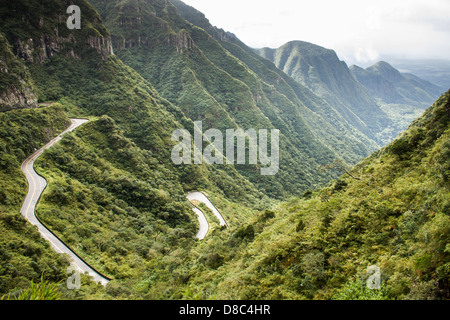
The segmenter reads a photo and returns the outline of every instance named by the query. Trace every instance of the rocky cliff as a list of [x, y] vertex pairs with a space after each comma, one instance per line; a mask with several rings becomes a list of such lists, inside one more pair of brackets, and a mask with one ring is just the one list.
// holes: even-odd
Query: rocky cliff
[[33, 86], [26, 68], [22, 61], [15, 56], [12, 51], [12, 48], [5, 37], [0, 32], [0, 111], [4, 111], [12, 109], [33, 107], [37, 106], [37, 99], [34, 91]]
[[58, 54], [79, 60], [84, 56], [93, 52], [100, 55], [102, 60], [107, 60], [113, 53], [112, 41], [108, 30], [104, 27], [96, 10], [86, 1], [77, 1], [80, 11], [81, 29], [70, 29], [67, 25], [67, 21], [70, 16], [67, 12], [67, 8], [72, 5], [72, 1], [53, 1], [45, 0], [33, 5], [33, 11], [23, 11], [31, 4], [25, 0], [18, 0], [5, 5], [5, 10], [0, 10], [0, 47], [0, 111], [16, 108], [36, 107], [38, 99], [27, 71], [27, 65], [33, 63], [42, 64]]

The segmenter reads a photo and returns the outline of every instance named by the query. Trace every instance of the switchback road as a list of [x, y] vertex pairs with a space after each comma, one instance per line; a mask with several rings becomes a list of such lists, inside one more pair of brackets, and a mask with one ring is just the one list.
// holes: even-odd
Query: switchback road
[[94, 281], [100, 282], [104, 285], [108, 284], [109, 279], [105, 277], [92, 268], [58, 238], [38, 220], [35, 214], [35, 209], [39, 199], [47, 184], [46, 180], [35, 172], [34, 167], [34, 161], [42, 154], [45, 149], [49, 148], [60, 140], [65, 133], [72, 131], [79, 126], [88, 121], [84, 119], [71, 119], [72, 123], [68, 128], [42, 148], [38, 150], [34, 153], [22, 163], [21, 168], [25, 174], [28, 182], [29, 189], [20, 212], [29, 222], [38, 227], [40, 233], [49, 242], [56, 252], [68, 254], [71, 258], [72, 262], [82, 274], [86, 272], [93, 277]]
[[[219, 220], [221, 226], [228, 226], [228, 224], [220, 213], [212, 203], [206, 196], [206, 195], [200, 192], [192, 192], [187, 195], [187, 199], [191, 202], [195, 200], [204, 203], [214, 214]], [[199, 231], [196, 236], [199, 240], [204, 239], [209, 229], [209, 225], [205, 216], [203, 212], [196, 207], [193, 207], [193, 211], [197, 214], [200, 226]]]

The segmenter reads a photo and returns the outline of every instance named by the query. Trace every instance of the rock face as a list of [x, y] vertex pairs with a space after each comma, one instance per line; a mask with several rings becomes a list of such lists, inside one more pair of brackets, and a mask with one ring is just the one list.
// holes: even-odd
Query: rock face
[[26, 68], [22, 61], [15, 56], [12, 51], [7, 39], [0, 34], [0, 111], [4, 111], [12, 109], [37, 107], [37, 98], [33, 91], [33, 86]]
[[96, 49], [97, 51], [101, 56], [103, 60], [107, 60], [109, 56], [114, 54], [112, 44], [111, 38], [109, 37], [100, 37], [90, 36], [87, 38], [87, 42], [89, 46]]
[[[79, 59], [79, 54], [74, 51], [73, 47], [77, 42], [76, 38], [71, 34], [66, 38], [61, 37], [56, 34], [52, 35], [41, 35], [41, 37], [37, 39], [31, 39], [22, 40], [18, 39], [15, 46], [17, 56], [28, 62], [42, 63], [54, 55], [64, 51], [65, 55], [72, 58]], [[88, 36], [86, 39], [86, 44], [95, 49], [101, 56], [103, 60], [107, 60], [109, 56], [114, 54], [113, 51], [112, 42], [110, 37]]]
[[[0, 11], [0, 27], [13, 47], [12, 51], [19, 58], [32, 63], [42, 63], [56, 54], [60, 54], [77, 59], [81, 58], [86, 49], [93, 48], [100, 54], [104, 61], [113, 53], [112, 41], [109, 32], [104, 26], [96, 10], [86, 1], [78, 1], [77, 5], [81, 13], [80, 29], [72, 29], [67, 25], [70, 18], [66, 11], [71, 2], [59, 1], [50, 1], [43, 3], [39, 6], [31, 6], [26, 0], [16, 0], [8, 6], [8, 12]], [[16, 25], [16, 21], [22, 21], [19, 33], [13, 31], [20, 27]], [[20, 14], [26, 8], [30, 14], [20, 16]]]
[[38, 107], [37, 98], [31, 88], [24, 86], [23, 88], [19, 89], [12, 85], [0, 94], [0, 111], [6, 111], [11, 109], [28, 108]]
[[[168, 22], [170, 18], [176, 15], [176, 10], [170, 2], [165, 0], [151, 1], [125, 1], [121, 2], [115, 1], [93, 0], [91, 2], [101, 13], [106, 25], [111, 32], [112, 36], [112, 46], [117, 52], [133, 48], [144, 48], [153, 50], [157, 46], [163, 46], [174, 47], [178, 53], [196, 50], [195, 44], [190, 34], [186, 30], [186, 26], [184, 22], [177, 21], [177, 23], [172, 24]], [[111, 12], [111, 15], [106, 15], [105, 12]], [[161, 12], [161, 8], [164, 8], [163, 12]], [[227, 36], [224, 32], [223, 37]]]
[[181, 52], [185, 49], [189, 50], [194, 48], [194, 42], [189, 35], [183, 28], [182, 30], [181, 30], [177, 33], [175, 37], [171, 37], [170, 41], [175, 44], [177, 51], [177, 52]]
[[[0, 111], [18, 108], [36, 107], [38, 99], [35, 94], [31, 78], [28, 74], [27, 64], [43, 64], [57, 54], [74, 59], [83, 59], [83, 56], [92, 52], [92, 47], [99, 54], [102, 60], [106, 60], [114, 54], [111, 37], [108, 31], [103, 25], [100, 17], [93, 7], [86, 1], [77, 1], [81, 13], [81, 29], [70, 29], [67, 25], [68, 16], [66, 12], [68, 6], [72, 2], [58, 1], [50, 1], [32, 7], [27, 0], [18, 0], [8, 3], [8, 8], [0, 11], [0, 58]], [[21, 25], [17, 26], [17, 21], [22, 21]], [[25, 9], [29, 14], [23, 14]]]

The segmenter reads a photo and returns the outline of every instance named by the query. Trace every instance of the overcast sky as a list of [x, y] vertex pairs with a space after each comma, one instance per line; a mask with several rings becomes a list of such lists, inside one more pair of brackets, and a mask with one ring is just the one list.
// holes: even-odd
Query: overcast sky
[[397, 55], [403, 58], [425, 58], [450, 60], [450, 0], [316, 0], [312, 1], [298, 0], [181, 0], [205, 14], [213, 25], [233, 33], [250, 47], [278, 47], [291, 40], [301, 40], [311, 42], [336, 51], [341, 59], [364, 66], [379, 59], [381, 55]]

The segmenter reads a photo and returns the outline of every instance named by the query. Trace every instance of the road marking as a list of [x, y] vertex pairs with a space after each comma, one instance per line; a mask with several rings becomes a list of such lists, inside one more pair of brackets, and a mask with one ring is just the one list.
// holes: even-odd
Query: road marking
[[[34, 166], [34, 162], [39, 155], [43, 153], [39, 151], [44, 149], [41, 149], [34, 154], [35, 155], [30, 156], [29, 160], [26, 162], [25, 167], [26, 172], [27, 171], [28, 175], [32, 181], [33, 187], [33, 192], [30, 198], [29, 197], [29, 202], [26, 210], [25, 213], [27, 220], [31, 222], [31, 221], [34, 217], [37, 221], [37, 218], [34, 212], [35, 212], [37, 204], [37, 200], [36, 199], [35, 207], [33, 211], [33, 217], [30, 218], [29, 213], [30, 215], [30, 207], [32, 203], [36, 193], [37, 189], [37, 184], [35, 179], [33, 175], [29, 170], [31, 160], [32, 161]], [[55, 249], [61, 253], [64, 253], [50, 238], [46, 236], [44, 232], [40, 231], [41, 235], [48, 241], [52, 244]], [[40, 225], [36, 225], [39, 229], [40, 229]], [[27, 195], [26, 199], [29, 196]]]

